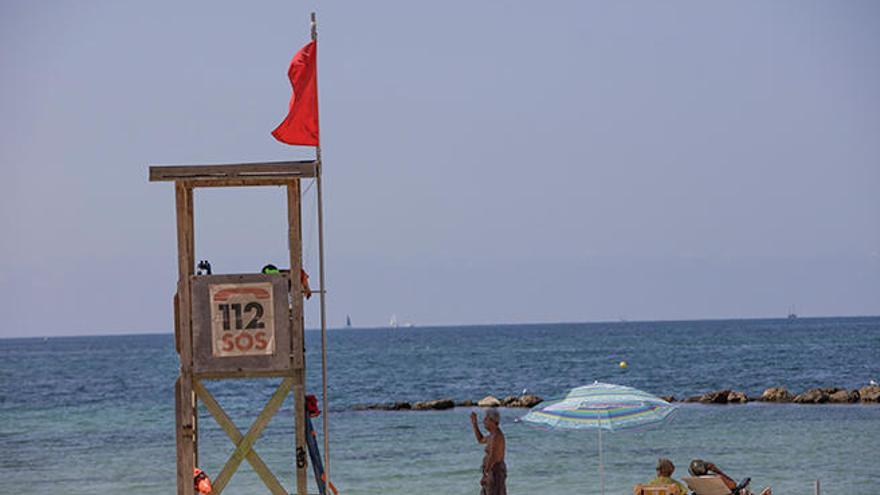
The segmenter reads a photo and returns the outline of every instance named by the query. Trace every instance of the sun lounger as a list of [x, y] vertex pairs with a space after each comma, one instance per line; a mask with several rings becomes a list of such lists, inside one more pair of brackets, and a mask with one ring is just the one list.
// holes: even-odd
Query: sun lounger
[[730, 495], [731, 491], [720, 477], [712, 475], [713, 476], [686, 477], [682, 478], [692, 492], [697, 495]]
[[679, 494], [678, 488], [675, 484], [665, 485], [651, 485], [639, 484], [634, 487], [633, 492], [634, 495], [685, 495], [683, 494]]

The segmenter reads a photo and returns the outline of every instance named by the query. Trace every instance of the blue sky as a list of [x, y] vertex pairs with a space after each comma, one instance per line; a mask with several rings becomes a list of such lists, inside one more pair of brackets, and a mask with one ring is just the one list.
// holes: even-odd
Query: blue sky
[[[325, 175], [329, 323], [339, 327], [349, 313], [357, 326], [386, 325], [392, 314], [418, 325], [519, 322], [769, 317], [783, 316], [793, 304], [803, 316], [880, 314], [880, 4], [872, 1], [468, 2], [152, 2], [108, 1], [39, 3], [13, 0], [0, 3], [0, 256], [0, 336], [170, 332], [176, 257], [172, 185], [146, 182], [148, 164], [205, 164], [308, 158], [312, 151], [276, 143], [269, 133], [285, 115], [290, 91], [285, 72], [292, 53], [308, 40], [308, 12], [316, 10], [319, 22], [319, 83]], [[217, 273], [249, 272], [286, 259], [283, 194], [277, 189], [198, 191], [196, 198], [196, 258], [211, 260]], [[317, 279], [315, 190], [306, 191], [305, 264]], [[317, 302], [308, 303], [307, 323], [316, 325]]]

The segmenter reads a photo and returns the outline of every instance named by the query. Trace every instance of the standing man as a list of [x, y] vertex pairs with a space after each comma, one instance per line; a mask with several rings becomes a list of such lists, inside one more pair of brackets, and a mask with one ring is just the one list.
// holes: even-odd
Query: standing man
[[506, 465], [504, 461], [506, 444], [504, 435], [500, 428], [500, 415], [497, 409], [491, 407], [485, 411], [483, 423], [489, 435], [484, 436], [480, 430], [477, 421], [477, 414], [473, 411], [470, 416], [474, 434], [478, 443], [486, 445], [484, 458], [482, 464], [482, 476], [480, 481], [481, 489], [480, 495], [506, 495], [506, 480], [507, 474]]

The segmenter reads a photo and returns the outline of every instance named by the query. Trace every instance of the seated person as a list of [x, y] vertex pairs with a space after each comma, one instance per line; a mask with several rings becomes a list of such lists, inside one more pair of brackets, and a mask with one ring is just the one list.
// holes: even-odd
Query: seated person
[[661, 458], [657, 460], [656, 471], [657, 477], [646, 484], [651, 486], [662, 485], [675, 485], [678, 489], [678, 495], [687, 495], [687, 489], [682, 484], [671, 477], [675, 469], [674, 465], [668, 458]]
[[[710, 462], [704, 461], [700, 459], [693, 459], [690, 464], [688, 470], [692, 476], [716, 476], [721, 479], [728, 488], [733, 492], [739, 484], [722, 471], [717, 466]], [[752, 495], [753, 493], [747, 488], [747, 483], [739, 493], [743, 495]], [[760, 492], [760, 495], [772, 495], [771, 489], [767, 487]]]

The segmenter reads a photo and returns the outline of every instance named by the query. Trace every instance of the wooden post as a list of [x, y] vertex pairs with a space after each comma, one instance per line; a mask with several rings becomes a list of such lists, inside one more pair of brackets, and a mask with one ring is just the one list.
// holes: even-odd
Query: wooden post
[[178, 313], [176, 333], [179, 339], [180, 359], [180, 372], [175, 389], [176, 409], [177, 477], [178, 495], [194, 495], [193, 475], [196, 448], [195, 441], [196, 434], [194, 417], [195, 403], [193, 399], [191, 305], [190, 278], [193, 268], [194, 254], [192, 189], [177, 182], [175, 186], [178, 254], [178, 280], [177, 289]]
[[291, 329], [293, 384], [295, 433], [295, 450], [297, 495], [307, 495], [307, 450], [305, 424], [305, 382], [303, 300], [303, 288], [299, 277], [302, 266], [300, 184], [299, 180], [294, 180], [287, 184], [288, 228], [289, 254], [290, 261], [292, 306]]
[[185, 267], [186, 271], [185, 277], [187, 281], [187, 291], [190, 311], [186, 323], [188, 327], [187, 333], [190, 352], [190, 357], [188, 361], [190, 367], [189, 371], [190, 379], [188, 383], [188, 387], [191, 391], [191, 399], [192, 437], [192, 452], [193, 466], [197, 468], [199, 464], [198, 433], [198, 409], [197, 396], [193, 387], [192, 366], [193, 361], [192, 354], [194, 350], [192, 335], [192, 296], [190, 276], [194, 273], [195, 262], [194, 215], [194, 189], [189, 185], [185, 183], [184, 188], [186, 192], [186, 226], [188, 234], [187, 253], [187, 258]]

